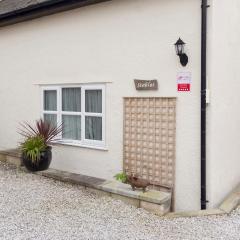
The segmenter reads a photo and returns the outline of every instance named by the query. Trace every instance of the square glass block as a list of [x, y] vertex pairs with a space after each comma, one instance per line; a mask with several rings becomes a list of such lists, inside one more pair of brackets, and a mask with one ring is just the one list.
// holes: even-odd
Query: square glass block
[[85, 93], [85, 112], [100, 113], [102, 113], [102, 90], [86, 90]]
[[85, 119], [85, 138], [91, 140], [96, 140], [101, 141], [102, 139], [102, 119], [101, 117], [97, 117], [87, 116]]
[[81, 88], [62, 88], [62, 111], [75, 112], [81, 112]]
[[63, 129], [62, 133], [62, 137], [63, 139], [74, 140], [81, 140], [81, 116], [65, 115], [63, 115], [62, 118]]
[[57, 115], [55, 114], [44, 114], [44, 121], [50, 122], [49, 123], [53, 126], [57, 126]]
[[57, 111], [57, 91], [55, 90], [44, 90], [44, 110], [47, 111]]

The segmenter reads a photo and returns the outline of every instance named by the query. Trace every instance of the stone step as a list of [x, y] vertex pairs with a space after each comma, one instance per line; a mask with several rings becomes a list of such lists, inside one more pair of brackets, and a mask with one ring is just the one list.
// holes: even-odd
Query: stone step
[[170, 212], [171, 202], [171, 192], [158, 191], [154, 190], [149, 190], [144, 193], [142, 191], [138, 190], [133, 191], [130, 185], [126, 184], [113, 180], [107, 180], [88, 176], [54, 169], [50, 169], [41, 172], [37, 172], [37, 174], [43, 176], [55, 179], [66, 182], [77, 184], [84, 186], [88, 189], [93, 189], [96, 193], [96, 191], [102, 195], [107, 195], [125, 202], [126, 203], [134, 206], [143, 208], [152, 213], [162, 216]]
[[[79, 174], [62, 171], [54, 169], [48, 169], [48, 170], [34, 173], [35, 174], [54, 179], [61, 181], [67, 182], [80, 185], [86, 187], [89, 191], [96, 192], [102, 195], [107, 196], [113, 197], [114, 199], [118, 199], [126, 203], [134, 206], [143, 208], [152, 213], [162, 216], [170, 212], [171, 202], [171, 193], [163, 191], [149, 190], [143, 193], [142, 191], [138, 190], [133, 191], [130, 185], [126, 184], [113, 180], [107, 180]], [[17, 149], [10, 149], [12, 150], [0, 151], [0, 161], [4, 161], [11, 164], [15, 165], [18, 167], [22, 166], [21, 157], [21, 152]]]
[[20, 166], [22, 166], [21, 159], [21, 153], [19, 149], [10, 149], [8, 150], [0, 151], [0, 161], [4, 161], [10, 164], [11, 164], [15, 165], [19, 167]]

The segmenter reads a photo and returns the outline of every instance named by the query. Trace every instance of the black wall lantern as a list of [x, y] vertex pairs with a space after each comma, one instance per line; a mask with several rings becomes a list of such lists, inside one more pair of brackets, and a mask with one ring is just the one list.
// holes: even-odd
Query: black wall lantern
[[173, 45], [175, 45], [176, 52], [180, 59], [180, 64], [181, 62], [182, 66], [186, 66], [188, 62], [188, 57], [184, 52], [184, 48], [185, 44], [181, 39], [180, 37], [177, 42]]

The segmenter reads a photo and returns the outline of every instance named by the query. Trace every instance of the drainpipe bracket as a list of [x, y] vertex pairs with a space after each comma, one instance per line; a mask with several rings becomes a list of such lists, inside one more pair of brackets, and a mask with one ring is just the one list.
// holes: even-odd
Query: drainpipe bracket
[[[210, 5], [205, 6], [207, 7], [208, 8], [212, 6]], [[204, 6], [202, 5], [201, 5], [202, 9]]]

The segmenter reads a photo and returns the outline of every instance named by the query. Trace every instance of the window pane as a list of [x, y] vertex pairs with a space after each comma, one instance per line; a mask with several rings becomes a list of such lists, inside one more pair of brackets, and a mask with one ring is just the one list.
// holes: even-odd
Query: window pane
[[102, 140], [102, 118], [100, 117], [93, 117], [87, 116], [85, 122], [85, 137], [86, 139], [95, 140]]
[[44, 120], [52, 124], [53, 126], [57, 126], [57, 115], [55, 114], [44, 114]]
[[86, 90], [85, 93], [85, 111], [87, 112], [102, 113], [102, 90]]
[[62, 138], [65, 139], [77, 140], [81, 140], [81, 116], [75, 116], [63, 115], [62, 118], [63, 127]]
[[81, 112], [81, 88], [63, 88], [62, 91], [62, 110], [64, 111]]
[[57, 91], [55, 90], [44, 90], [44, 110], [49, 111], [57, 111]]

